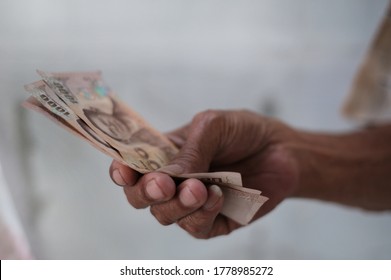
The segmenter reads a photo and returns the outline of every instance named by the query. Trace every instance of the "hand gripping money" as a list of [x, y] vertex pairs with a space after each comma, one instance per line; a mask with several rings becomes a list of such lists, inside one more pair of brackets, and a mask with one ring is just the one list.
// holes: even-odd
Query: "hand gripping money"
[[[164, 135], [153, 128], [135, 112], [119, 100], [102, 81], [100, 72], [64, 73], [47, 73], [38, 71], [44, 80], [27, 85], [25, 89], [33, 95], [25, 102], [25, 106], [40, 112], [73, 133], [88, 141], [94, 146], [120, 163], [142, 174], [148, 173], [165, 167], [178, 153], [178, 148]], [[248, 224], [261, 206], [267, 201], [267, 197], [261, 195], [261, 190], [243, 188], [240, 174], [233, 172], [216, 172], [181, 174], [165, 172], [179, 182], [191, 178], [196, 178], [207, 185], [220, 185], [224, 194], [225, 202], [220, 210], [221, 213], [241, 224]]]
[[[101, 80], [100, 73], [40, 73], [44, 80], [25, 87], [33, 95], [24, 104], [48, 117], [72, 133], [86, 140], [100, 150], [115, 159], [109, 170], [113, 181], [123, 187], [129, 203], [136, 208], [150, 207], [152, 213], [161, 224], [176, 223], [196, 238], [208, 238], [226, 234], [266, 214], [288, 197], [311, 198], [377, 211], [391, 210], [391, 127], [389, 123], [373, 126], [369, 129], [338, 134], [315, 133], [298, 130], [273, 119], [245, 111], [208, 111], [200, 113], [187, 125], [165, 136], [157, 132], [135, 113], [115, 98]], [[389, 102], [384, 102], [389, 94], [391, 10], [391, 6], [363, 65], [356, 78], [351, 96], [344, 108], [345, 114], [354, 119], [367, 121], [376, 119], [384, 122], [389, 108]], [[242, 188], [242, 179], [243, 184], [253, 189]]]
[[[152, 213], [159, 222], [165, 225], [175, 223], [197, 238], [208, 238], [226, 234], [265, 215], [285, 199], [290, 197], [318, 199], [377, 211], [391, 210], [391, 145], [391, 124], [380, 125], [367, 130], [337, 134], [315, 133], [295, 129], [279, 121], [248, 111], [207, 111], [197, 114], [190, 123], [166, 135], [162, 135], [112, 95], [95, 86], [101, 82], [97, 73], [52, 73], [43, 75], [44, 80], [25, 87], [34, 95], [25, 102], [25, 106], [35, 109], [114, 158], [110, 171], [112, 180], [123, 187], [129, 203], [136, 208], [150, 207]], [[242, 184], [253, 188], [243, 188]]]

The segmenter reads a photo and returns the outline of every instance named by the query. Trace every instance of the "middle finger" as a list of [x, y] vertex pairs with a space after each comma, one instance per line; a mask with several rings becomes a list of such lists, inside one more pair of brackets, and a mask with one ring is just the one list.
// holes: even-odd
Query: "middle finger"
[[135, 185], [131, 186], [125, 186], [124, 191], [129, 203], [134, 207], [138, 209], [147, 207], [154, 204], [159, 203], [170, 200], [175, 195], [176, 191], [176, 185], [173, 179], [169, 175], [161, 173], [156, 172], [152, 172], [143, 176], [139, 179]]
[[204, 184], [200, 181], [196, 179], [187, 179], [180, 184], [177, 188], [177, 192], [175, 196], [171, 199], [165, 202], [157, 204], [151, 206], [151, 212], [160, 223], [164, 225], [168, 225], [173, 223], [182, 218], [192, 213], [202, 206], [206, 201], [208, 196], [208, 192]]

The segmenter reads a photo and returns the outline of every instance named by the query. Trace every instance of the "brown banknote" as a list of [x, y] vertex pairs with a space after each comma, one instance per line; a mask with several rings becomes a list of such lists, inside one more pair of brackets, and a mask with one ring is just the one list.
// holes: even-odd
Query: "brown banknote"
[[52, 91], [44, 81], [39, 81], [25, 86], [25, 89], [35, 98], [37, 102], [34, 102], [34, 100], [30, 99], [24, 104], [28, 107], [46, 115], [44, 116], [57, 115], [55, 119], [65, 126], [70, 127], [75, 131], [77, 131], [77, 135], [84, 137], [91, 142], [95, 148], [115, 159], [123, 162], [121, 155], [106, 142], [99, 137], [94, 131], [90, 129], [88, 125], [82, 120], [64, 103]]
[[[25, 107], [41, 113], [77, 136], [85, 140], [98, 149], [113, 158], [129, 166], [140, 173], [148, 173], [168, 164], [179, 150], [170, 142], [166, 136], [155, 129], [133, 110], [120, 101], [103, 81], [100, 72], [79, 72], [57, 73], [46, 73], [42, 71], [38, 71], [43, 80], [24, 86], [32, 96], [23, 103]], [[221, 213], [241, 224], [248, 224], [259, 209], [268, 198], [262, 196], [260, 191], [243, 187], [240, 173], [231, 172], [213, 172], [211, 173], [199, 173], [175, 175], [176, 179], [183, 180], [187, 178], [196, 178], [202, 181], [207, 185], [217, 184], [223, 189], [224, 203]]]
[[119, 152], [126, 163], [132, 168], [142, 173], [146, 173], [164, 166], [178, 151], [176, 147], [165, 137], [151, 126], [134, 111], [117, 99], [110, 89], [103, 82], [99, 72], [70, 73], [46, 73], [39, 71], [40, 75], [58, 97], [76, 114], [103, 140], [108, 143]]

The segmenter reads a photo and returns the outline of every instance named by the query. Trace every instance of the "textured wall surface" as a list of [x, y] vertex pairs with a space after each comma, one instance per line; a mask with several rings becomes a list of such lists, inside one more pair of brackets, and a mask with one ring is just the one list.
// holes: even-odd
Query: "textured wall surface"
[[353, 125], [342, 118], [339, 111], [357, 68], [385, 10], [388, 1], [355, 0], [343, 1], [271, 1], [229, 0], [170, 1], [134, 0], [56, 1], [42, 0], [22, 1], [0, 0], [0, 153], [2, 167], [35, 258], [54, 259], [262, 259], [378, 259], [391, 257], [391, 214], [376, 214], [315, 201], [287, 200], [271, 213], [255, 223], [230, 235], [209, 240], [196, 240], [175, 226], [163, 227], [145, 210], [135, 210], [128, 205], [121, 189], [113, 184], [108, 175], [109, 159], [37, 114], [20, 108], [20, 103], [26, 96], [22, 86], [39, 78], [34, 70], [63, 71], [102, 70], [106, 81], [120, 97], [161, 131], [170, 130], [190, 120], [195, 113], [210, 108], [244, 108], [273, 115], [297, 127], [310, 130], [339, 131], [353, 129]]

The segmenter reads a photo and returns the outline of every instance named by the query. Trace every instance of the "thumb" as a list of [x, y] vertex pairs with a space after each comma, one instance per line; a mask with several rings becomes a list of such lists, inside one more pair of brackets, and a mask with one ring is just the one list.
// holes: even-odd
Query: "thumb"
[[169, 174], [170, 175], [177, 175], [189, 173], [208, 172], [210, 165], [214, 158], [220, 145], [221, 126], [214, 121], [214, 113], [207, 111], [195, 116], [190, 124], [176, 130], [167, 135], [180, 149], [169, 164], [157, 170], [157, 171]]

